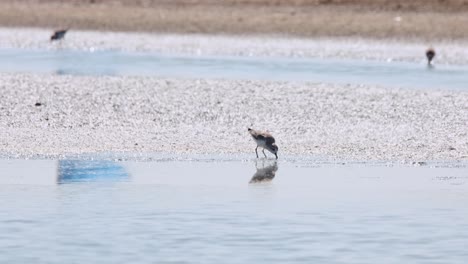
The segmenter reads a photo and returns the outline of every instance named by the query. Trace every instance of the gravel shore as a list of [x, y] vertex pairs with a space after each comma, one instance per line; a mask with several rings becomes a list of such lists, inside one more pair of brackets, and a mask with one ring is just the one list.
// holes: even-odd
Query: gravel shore
[[460, 91], [415, 90], [388, 89], [364, 86], [254, 81], [200, 80], [177, 80], [148, 77], [94, 77], [17, 74], [0, 74], [0, 152], [15, 156], [53, 155], [112, 152], [147, 153], [154, 152], [178, 154], [229, 154], [252, 153], [255, 146], [247, 132], [247, 127], [270, 130], [276, 138], [280, 149], [280, 155], [316, 155], [334, 158], [360, 160], [416, 161], [427, 160], [461, 161], [468, 160], [468, 93]]
[[345, 58], [363, 60], [394, 61], [401, 61], [426, 63], [425, 51], [429, 46], [433, 46], [437, 53], [435, 60], [435, 64], [468, 64], [468, 40], [452, 40], [428, 42], [413, 41], [409, 40], [405, 41], [390, 39], [348, 38], [344, 37], [326, 38], [306, 38], [266, 35], [249, 36], [182, 34], [121, 33], [114, 32], [80, 31], [72, 29], [62, 43], [50, 43], [49, 38], [54, 29], [0, 28], [0, 48], [18, 48], [55, 50], [59, 49], [95, 51], [100, 50], [117, 50], [133, 52], [153, 52], [165, 54], [201, 55], [252, 56], [288, 57], [303, 58]]

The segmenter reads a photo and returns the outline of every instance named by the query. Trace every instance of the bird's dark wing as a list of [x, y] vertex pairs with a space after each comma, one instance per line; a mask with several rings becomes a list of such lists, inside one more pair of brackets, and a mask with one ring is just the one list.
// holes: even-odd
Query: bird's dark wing
[[265, 140], [265, 137], [261, 134], [255, 134], [257, 135], [253, 135], [255, 139], [261, 140]]
[[271, 136], [267, 137], [265, 137], [265, 140], [266, 144], [270, 144], [275, 143], [275, 139]]

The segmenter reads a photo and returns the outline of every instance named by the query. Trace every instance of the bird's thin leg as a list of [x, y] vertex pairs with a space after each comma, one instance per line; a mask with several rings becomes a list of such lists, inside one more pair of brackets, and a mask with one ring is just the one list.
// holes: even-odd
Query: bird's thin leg
[[259, 158], [258, 155], [258, 151], [257, 153], [258, 145], [255, 150], [257, 158]]
[[262, 150], [262, 151], [265, 157], [266, 159], [267, 157], [267, 156], [264, 151], [265, 149]]

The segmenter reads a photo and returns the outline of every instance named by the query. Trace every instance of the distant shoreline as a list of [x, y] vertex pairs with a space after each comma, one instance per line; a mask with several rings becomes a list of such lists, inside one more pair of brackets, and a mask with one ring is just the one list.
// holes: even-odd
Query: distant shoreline
[[115, 32], [101, 31], [87, 31], [72, 29], [61, 43], [51, 43], [49, 39], [53, 29], [41, 28], [0, 28], [0, 49], [17, 48], [39, 50], [74, 50], [91, 52], [108, 50], [130, 52], [144, 52], [189, 56], [223, 56], [256, 57], [346, 59], [391, 62], [395, 61], [421, 64], [425, 67], [426, 61], [425, 51], [429, 46], [433, 46], [437, 52], [434, 65], [468, 65], [468, 50], [464, 47], [468, 46], [468, 39], [456, 40], [429, 41], [386, 39], [361, 38], [357, 37], [332, 37], [310, 38], [275, 35], [259, 35], [196, 34], [162, 33]]
[[377, 4], [368, 4], [365, 0], [343, 1], [346, 5], [338, 5], [332, 0], [326, 2], [332, 4], [316, 4], [321, 1], [307, 0], [298, 1], [224, 0], [214, 2], [209, 0], [187, 1], [178, 0], [169, 2], [161, 0], [145, 1], [146, 5], [127, 0], [115, 1], [82, 1], [78, 0], [62, 3], [52, 0], [38, 2], [25, 0], [21, 1], [0, 1], [0, 27], [32, 27], [69, 28], [85, 30], [153, 32], [166, 33], [239, 34], [280, 34], [303, 37], [362, 37], [404, 39], [408, 38], [429, 41], [466, 38], [468, 34], [468, 4], [458, 0], [448, 0], [441, 4], [431, 0], [399, 1], [381, 1]]

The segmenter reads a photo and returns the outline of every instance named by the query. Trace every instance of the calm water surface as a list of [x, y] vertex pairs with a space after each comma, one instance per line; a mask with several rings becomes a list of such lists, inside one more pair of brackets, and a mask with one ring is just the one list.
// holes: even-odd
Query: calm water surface
[[152, 53], [130, 53], [115, 51], [98, 51], [94, 52], [59, 50], [0, 49], [0, 72], [17, 72], [85, 75], [138, 75], [183, 78], [216, 78], [262, 80], [299, 81], [363, 84], [374, 84], [386, 86], [417, 88], [468, 89], [468, 66], [457, 66], [437, 65], [430, 69], [423, 63], [387, 62], [329, 59], [302, 59], [246, 57], [197, 56], [167, 55]]
[[461, 263], [468, 261], [468, 170], [465, 166], [435, 168], [428, 166], [419, 167], [344, 165], [314, 165], [284, 161], [234, 161], [214, 162], [192, 161], [138, 162], [118, 162], [99, 160], [1, 160], [0, 168], [0, 263]]

